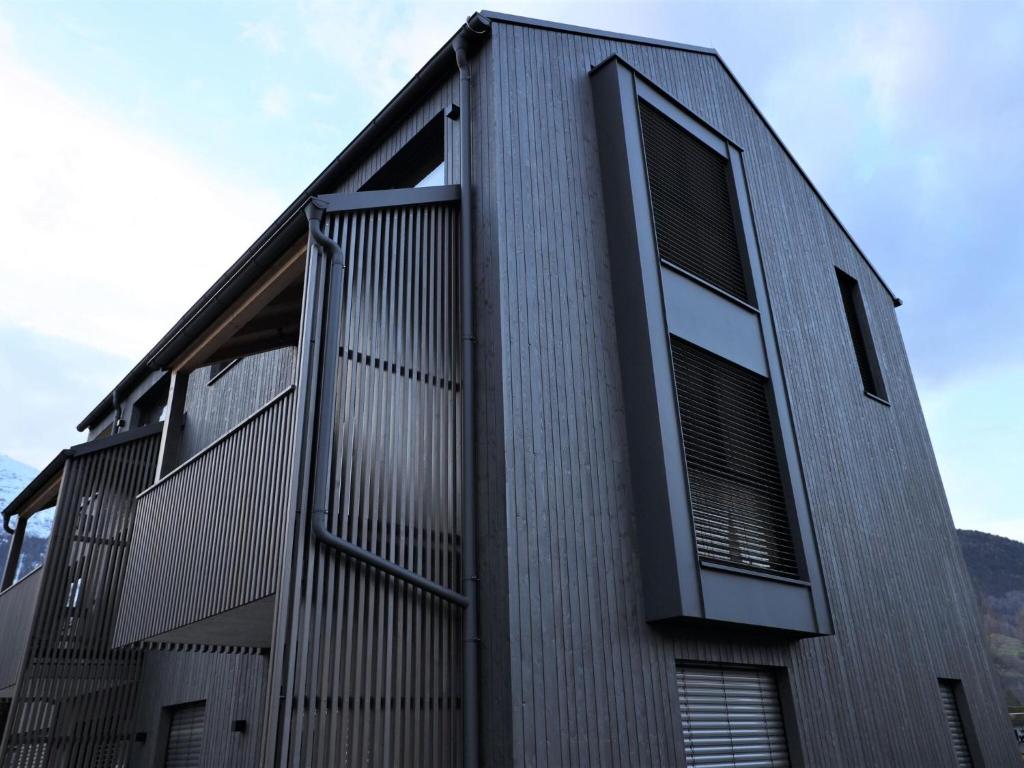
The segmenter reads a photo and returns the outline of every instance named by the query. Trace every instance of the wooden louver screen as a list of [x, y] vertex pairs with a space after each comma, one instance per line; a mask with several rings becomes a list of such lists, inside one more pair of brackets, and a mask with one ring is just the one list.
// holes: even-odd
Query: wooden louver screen
[[205, 710], [205, 701], [176, 708], [172, 713], [168, 731], [166, 753], [164, 764], [165, 768], [198, 768], [201, 763], [201, 754], [204, 732]]
[[962, 720], [956, 700], [955, 684], [947, 681], [939, 681], [941, 700], [949, 731], [957, 766], [964, 768], [972, 768], [973, 764]]
[[672, 353], [678, 413], [682, 435], [697, 549], [702, 560], [716, 561], [747, 568], [753, 568], [791, 577], [799, 576], [769, 409], [766, 379], [683, 340], [672, 338]]
[[755, 669], [733, 669], [678, 665], [676, 675], [686, 765], [720, 768], [735, 766], [756, 766], [764, 768], [788, 768], [790, 762], [782, 713], [775, 677], [770, 671]]
[[640, 113], [645, 157], [658, 254], [661, 259], [744, 301], [749, 300], [744, 268], [738, 242], [730, 189], [730, 171], [728, 161], [650, 105], [640, 102]]

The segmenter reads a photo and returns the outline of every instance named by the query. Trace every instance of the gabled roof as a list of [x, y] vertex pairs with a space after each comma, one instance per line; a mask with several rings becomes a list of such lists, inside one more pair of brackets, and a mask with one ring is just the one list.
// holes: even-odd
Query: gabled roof
[[[112, 409], [114, 392], [125, 394], [140, 383], [151, 371], [167, 366], [204, 328], [207, 323], [241, 294], [283, 250], [301, 236], [305, 222], [301, 208], [310, 197], [332, 191], [363, 158], [363, 154], [374, 146], [426, 95], [442, 81], [457, 71], [451, 44], [461, 28], [449, 39], [378, 114], [299, 195], [175, 324], [103, 400], [95, 406], [76, 428], [80, 431], [93, 427]], [[488, 27], [493, 23], [508, 24], [714, 56], [743, 96], [876, 277], [898, 306], [902, 303], [888, 286], [791, 153], [715, 49], [601, 30], [484, 10], [470, 16], [468, 21], [477, 28]]]

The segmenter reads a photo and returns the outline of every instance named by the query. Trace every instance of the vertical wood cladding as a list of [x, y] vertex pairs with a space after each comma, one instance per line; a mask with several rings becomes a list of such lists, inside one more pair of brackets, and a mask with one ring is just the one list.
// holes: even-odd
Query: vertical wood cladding
[[116, 607], [120, 597], [132, 528], [136, 495], [154, 474], [159, 435], [152, 435], [69, 458], [65, 466], [49, 550], [43, 572], [39, 604], [32, 625], [27, 656], [16, 688], [0, 761], [4, 767], [48, 765], [76, 766], [115, 765], [125, 760], [131, 737], [130, 728], [142, 651], [111, 648]]
[[296, 350], [293, 346], [279, 349], [242, 358], [210, 384], [212, 366], [197, 369], [190, 374], [185, 405], [185, 421], [182, 432], [179, 460], [183, 462], [201, 451], [260, 408], [295, 381]]
[[[456, 266], [458, 219], [456, 206], [432, 204], [403, 208], [359, 211], [328, 216], [325, 230], [344, 247], [348, 261], [344, 287], [338, 417], [336, 424], [335, 487], [328, 524], [337, 535], [452, 589], [460, 590], [460, 524], [458, 514], [458, 391]], [[275, 765], [390, 765], [449, 766], [460, 762], [461, 618], [459, 609], [320, 545], [310, 536], [306, 508], [294, 521], [286, 602], [286, 625], [277, 629], [285, 641], [281, 696], [278, 702]]]
[[134, 535], [125, 578], [126, 590], [118, 614], [114, 643], [120, 645], [146, 639], [276, 593], [280, 568], [281, 531], [286, 523], [295, 404], [294, 389], [289, 388], [220, 440], [144, 492], [139, 498]]
[[[1010, 765], [1015, 756], [978, 627], [976, 611], [890, 297], [719, 61], [709, 55], [495, 22], [492, 31], [493, 68], [476, 73], [477, 98], [492, 100], [494, 120], [479, 125], [474, 140], [492, 148], [492, 164], [481, 169], [481, 200], [495, 243], [480, 291], [496, 295], [490, 329], [501, 341], [481, 337], [480, 346], [500, 356], [500, 392], [490, 392], [503, 416], [482, 438], [505, 455], [499, 471], [482, 478], [490, 504], [481, 512], [507, 536], [508, 560], [488, 567], [504, 568], [508, 599], [509, 703], [493, 720], [511, 723], [511, 762], [521, 765], [684, 765], [673, 679], [676, 660], [786, 667], [795, 705], [793, 720], [807, 766], [932, 766], [952, 764], [936, 677], [960, 678], [990, 764]], [[615, 52], [695, 114], [742, 147], [748, 189], [836, 635], [793, 642], [699, 627], [651, 628], [643, 619], [616, 338], [589, 70]], [[859, 280], [892, 408], [864, 397], [835, 277], [836, 266]], [[484, 602], [506, 598], [481, 589]]]
[[[267, 668], [267, 655], [193, 646], [147, 646], [140, 674], [132, 728], [135, 733], [145, 733], [145, 741], [133, 743], [129, 762], [131, 766], [163, 765], [156, 757], [163, 746], [161, 729], [166, 727], [166, 708], [199, 701], [206, 703], [206, 725], [199, 765], [223, 768], [251, 768], [258, 765]], [[230, 730], [234, 720], [246, 721], [245, 733]]]
[[[42, 570], [38, 569], [0, 594], [0, 674], [0, 691], [14, 686], [27, 646], [33, 616], [41, 583]], [[0, 736], [2, 736], [2, 725], [0, 725]]]

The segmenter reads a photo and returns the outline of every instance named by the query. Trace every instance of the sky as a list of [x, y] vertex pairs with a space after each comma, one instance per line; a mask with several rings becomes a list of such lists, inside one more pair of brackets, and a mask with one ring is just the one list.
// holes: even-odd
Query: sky
[[[72, 428], [374, 115], [477, 7], [460, 3], [282, 1], [278, 2], [0, 2], [0, 452], [40, 468], [61, 448], [82, 438]], [[1019, 141], [1024, 132], [1024, 4], [634, 3], [504, 3], [499, 10], [716, 48], [888, 283], [905, 302], [898, 314], [956, 524], [1024, 541], [1024, 300], [1024, 162]]]

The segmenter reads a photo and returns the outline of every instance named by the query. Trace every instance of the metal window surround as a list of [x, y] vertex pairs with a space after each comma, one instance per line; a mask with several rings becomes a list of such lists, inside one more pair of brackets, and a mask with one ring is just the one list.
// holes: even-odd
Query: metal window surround
[[[747, 189], [742, 149], [619, 58], [612, 57], [591, 72], [622, 382], [645, 615], [652, 622], [701, 619], [808, 635], [831, 634], [832, 627], [788, 397]], [[715, 385], [695, 387], [710, 376], [722, 379]], [[674, 355], [681, 348], [693, 354]]]

